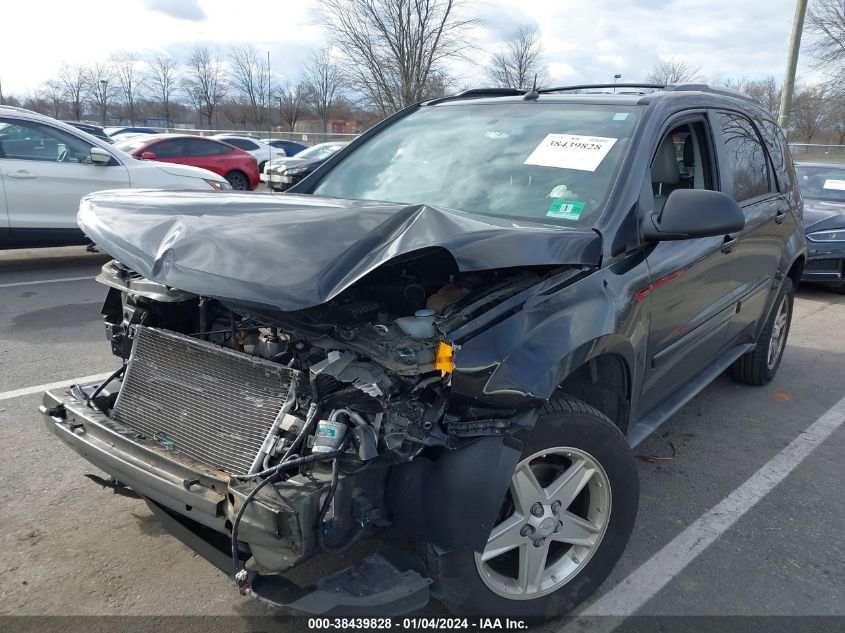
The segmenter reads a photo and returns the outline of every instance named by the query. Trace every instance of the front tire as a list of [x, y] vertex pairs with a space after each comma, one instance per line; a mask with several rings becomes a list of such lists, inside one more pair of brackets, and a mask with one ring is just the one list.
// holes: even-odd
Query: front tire
[[789, 332], [793, 310], [794, 296], [794, 286], [791, 277], [786, 277], [766, 323], [757, 339], [755, 348], [737, 359], [730, 368], [730, 375], [737, 382], [755, 386], [763, 386], [774, 378], [781, 362]]
[[632, 531], [638, 507], [639, 483], [636, 463], [622, 432], [605, 416], [588, 404], [572, 399], [560, 399], [547, 404], [534, 429], [518, 435], [524, 443], [522, 454], [486, 548], [480, 554], [466, 549], [437, 555], [431, 547], [428, 552], [429, 571], [443, 588], [443, 602], [454, 612], [465, 615], [515, 616], [549, 618], [569, 613], [601, 584], [621, 556]]

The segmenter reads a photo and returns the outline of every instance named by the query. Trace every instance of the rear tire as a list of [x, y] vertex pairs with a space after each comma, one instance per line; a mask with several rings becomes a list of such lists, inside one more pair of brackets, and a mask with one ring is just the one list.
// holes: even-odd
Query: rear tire
[[242, 171], [233, 171], [228, 173], [225, 177], [234, 190], [246, 191], [250, 190], [249, 178]]
[[738, 358], [730, 368], [730, 376], [737, 382], [755, 386], [762, 386], [774, 378], [781, 362], [790, 328], [794, 301], [794, 287], [791, 277], [786, 277], [768, 318], [757, 339], [755, 349]]
[[430, 575], [441, 585], [445, 605], [455, 613], [470, 616], [485, 616], [549, 618], [567, 614], [599, 587], [621, 557], [632, 531], [638, 508], [639, 484], [637, 467], [625, 437], [607, 417], [586, 403], [572, 399], [560, 399], [546, 405], [534, 429], [517, 435], [524, 443], [522, 454], [488, 544], [481, 554], [465, 548], [439, 555], [428, 545], [426, 557]]

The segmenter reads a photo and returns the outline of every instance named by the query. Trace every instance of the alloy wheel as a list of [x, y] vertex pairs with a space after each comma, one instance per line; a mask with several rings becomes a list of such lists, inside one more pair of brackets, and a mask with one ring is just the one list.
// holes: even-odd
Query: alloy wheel
[[585, 451], [569, 447], [557, 447], [537, 452], [521, 461], [516, 467], [498, 523], [493, 529], [484, 550], [475, 554], [476, 567], [483, 582], [492, 591], [501, 596], [517, 600], [535, 599], [555, 591], [570, 581], [585, 567], [600, 545], [609, 523], [611, 508], [611, 491], [608, 476], [598, 461]]
[[785, 294], [780, 302], [773, 326], [768, 348], [767, 363], [769, 370], [774, 369], [781, 355], [786, 342], [788, 328], [790, 307], [788, 298]]

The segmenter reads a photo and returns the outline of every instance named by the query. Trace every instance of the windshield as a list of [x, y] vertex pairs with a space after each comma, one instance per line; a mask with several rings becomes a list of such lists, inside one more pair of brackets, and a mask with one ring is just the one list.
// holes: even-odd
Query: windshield
[[345, 144], [320, 144], [307, 149], [297, 154], [296, 159], [300, 158], [310, 160], [317, 160], [327, 158], [341, 149]]
[[836, 202], [845, 202], [845, 165], [839, 166], [830, 165], [820, 166], [797, 165], [796, 170], [798, 177], [798, 184], [803, 197], [811, 199], [818, 199]]
[[474, 104], [423, 107], [372, 137], [325, 175], [313, 193], [335, 197], [438, 206], [485, 215], [543, 221], [573, 226], [593, 226], [605, 201], [640, 112], [640, 106], [624, 106], [520, 102], [494, 105]]

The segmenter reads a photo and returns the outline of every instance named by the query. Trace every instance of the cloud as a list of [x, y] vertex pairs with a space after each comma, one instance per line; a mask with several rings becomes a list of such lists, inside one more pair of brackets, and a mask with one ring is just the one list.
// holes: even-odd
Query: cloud
[[200, 22], [206, 19], [205, 13], [200, 5], [198, 0], [144, 0], [143, 4], [148, 10], [159, 12], [174, 18]]

